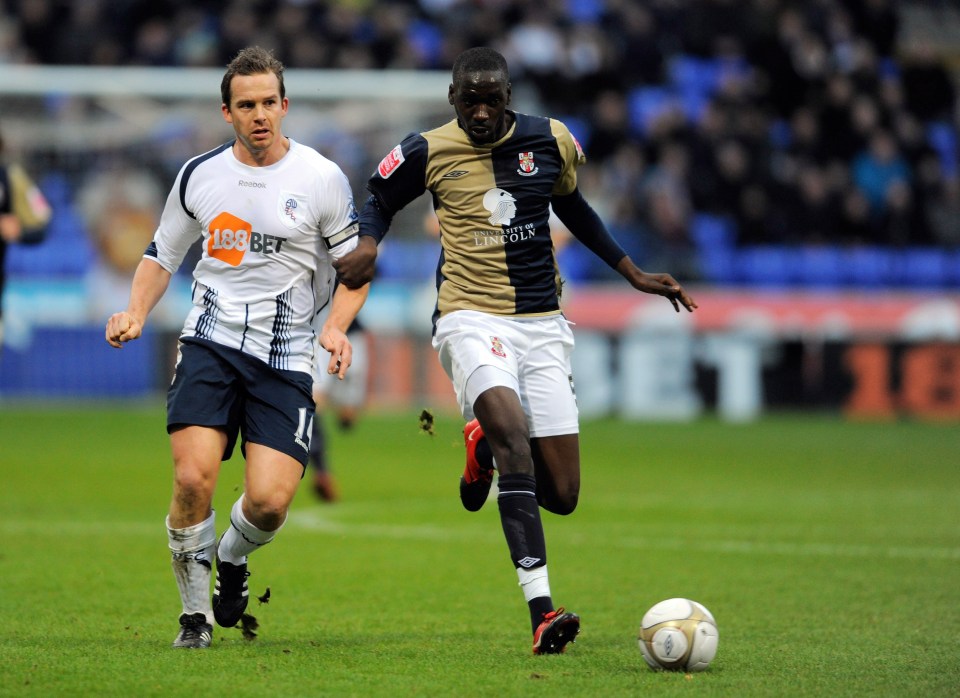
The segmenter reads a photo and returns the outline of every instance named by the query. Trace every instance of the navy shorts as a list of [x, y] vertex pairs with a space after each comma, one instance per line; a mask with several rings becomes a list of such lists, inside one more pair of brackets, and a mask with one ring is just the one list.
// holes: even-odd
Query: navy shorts
[[206, 340], [194, 338], [181, 338], [175, 375], [167, 395], [167, 433], [184, 426], [203, 426], [221, 429], [227, 433], [227, 444], [222, 460], [230, 459], [239, 433], [243, 454], [247, 442], [257, 443], [289, 455], [305, 466], [308, 460], [312, 422], [315, 410], [312, 394], [312, 376], [305, 372], [274, 369], [262, 361], [240, 351]]

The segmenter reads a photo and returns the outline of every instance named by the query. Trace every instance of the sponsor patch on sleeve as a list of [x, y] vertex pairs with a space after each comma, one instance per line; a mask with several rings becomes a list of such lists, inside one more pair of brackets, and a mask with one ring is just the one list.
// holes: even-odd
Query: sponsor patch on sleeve
[[404, 157], [401, 146], [397, 145], [393, 150], [383, 158], [378, 167], [378, 172], [381, 177], [385, 179], [389, 178], [392, 174], [404, 161]]
[[578, 159], [582, 161], [586, 158], [580, 143], [571, 132], [571, 138], [572, 138], [576, 148]]

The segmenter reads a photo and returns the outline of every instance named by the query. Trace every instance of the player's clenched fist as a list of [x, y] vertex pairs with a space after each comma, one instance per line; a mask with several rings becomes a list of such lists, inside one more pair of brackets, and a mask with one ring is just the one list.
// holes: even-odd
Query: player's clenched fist
[[121, 311], [112, 315], [107, 322], [105, 335], [107, 343], [116, 348], [121, 348], [123, 343], [139, 338], [141, 336], [143, 327], [142, 323], [125, 311]]

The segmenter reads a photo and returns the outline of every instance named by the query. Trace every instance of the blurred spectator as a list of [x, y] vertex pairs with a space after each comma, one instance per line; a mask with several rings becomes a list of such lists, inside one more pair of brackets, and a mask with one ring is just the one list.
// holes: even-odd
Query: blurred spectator
[[856, 156], [852, 164], [852, 175], [854, 183], [866, 197], [873, 211], [879, 213], [886, 207], [890, 190], [893, 185], [908, 185], [910, 178], [910, 167], [899, 151], [896, 142], [889, 131], [881, 128], [876, 130], [870, 139], [868, 148]]
[[947, 71], [943, 63], [928, 45], [920, 44], [912, 47], [904, 59], [900, 80], [905, 92], [906, 107], [921, 121], [953, 120], [956, 101], [955, 81]]
[[[164, 190], [151, 173], [135, 167], [121, 165], [93, 174], [85, 183], [77, 197], [82, 218], [87, 226], [97, 257], [86, 278], [89, 319], [99, 322], [109, 316], [119, 300], [127, 297], [133, 274], [156, 230], [157, 212], [162, 209], [165, 196]], [[172, 301], [163, 299], [154, 313], [160, 326], [181, 319], [180, 310], [172, 306]]]
[[928, 220], [932, 238], [937, 244], [955, 247], [960, 246], [960, 181], [954, 178], [944, 181], [937, 196], [931, 199], [928, 205]]
[[52, 215], [52, 210], [46, 198], [20, 163], [5, 156], [3, 138], [0, 134], [0, 344], [2, 344], [3, 328], [3, 293], [6, 279], [5, 270], [5, 259], [8, 245], [19, 243], [30, 243], [35, 244], [41, 242]]

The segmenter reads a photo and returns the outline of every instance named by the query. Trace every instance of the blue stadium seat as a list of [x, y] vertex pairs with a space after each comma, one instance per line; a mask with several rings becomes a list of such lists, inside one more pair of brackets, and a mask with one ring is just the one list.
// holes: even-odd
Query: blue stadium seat
[[848, 277], [843, 252], [840, 248], [830, 245], [812, 245], [799, 248], [796, 252], [796, 263], [797, 280], [801, 285], [818, 288], [835, 288], [845, 284]]
[[431, 240], [403, 240], [386, 238], [381, 245], [381, 249], [377, 259], [377, 277], [383, 279], [413, 281], [427, 281], [435, 278], [437, 264], [440, 252], [439, 242]]
[[674, 57], [670, 60], [668, 68], [670, 82], [678, 91], [696, 93], [703, 95], [712, 95], [719, 88], [722, 75], [722, 66], [718, 61], [707, 58], [703, 58], [681, 54]]
[[899, 285], [914, 288], [940, 288], [949, 284], [951, 275], [949, 254], [941, 248], [929, 247], [913, 247], [898, 251], [897, 276], [896, 280]]
[[876, 288], [888, 286], [894, 283], [895, 260], [894, 254], [890, 249], [876, 246], [858, 246], [844, 251], [843, 257], [847, 268], [846, 272], [849, 283], [854, 286], [868, 288]]
[[570, 19], [578, 22], [593, 23], [599, 22], [605, 10], [605, 4], [604, 0], [566, 0], [565, 5]]
[[958, 149], [957, 134], [951, 124], [943, 122], [935, 122], [928, 125], [926, 134], [928, 144], [937, 152], [943, 172], [945, 177], [955, 177], [958, 173]]
[[702, 213], [698, 213], [692, 216], [690, 224], [690, 236], [698, 250], [730, 249], [734, 247], [737, 233], [736, 224], [733, 220], [727, 217]]
[[637, 88], [630, 91], [627, 98], [629, 119], [631, 127], [640, 134], [644, 134], [648, 132], [651, 125], [655, 120], [670, 110], [676, 108], [676, 101], [669, 88], [658, 86], [650, 86]]
[[[555, 117], [559, 120], [563, 122], [574, 137], [582, 146], [589, 142], [592, 132], [592, 125], [586, 118], [570, 114]], [[590, 155], [588, 151], [586, 154], [589, 159]]]
[[63, 175], [55, 174], [43, 178], [37, 184], [53, 208], [53, 216], [47, 228], [43, 242], [35, 245], [12, 245], [7, 248], [6, 271], [11, 277], [18, 276], [83, 276], [91, 266], [96, 255], [86, 232], [86, 225], [74, 207], [70, 187]]
[[775, 245], [757, 245], [742, 247], [737, 254], [737, 265], [740, 278], [746, 283], [761, 286], [784, 286], [789, 285], [796, 280], [796, 251], [790, 247]]
[[700, 273], [704, 281], [715, 284], [724, 285], [733, 285], [741, 281], [737, 263], [739, 258], [733, 248], [717, 248], [698, 250], [698, 264]]
[[420, 58], [428, 65], [440, 67], [443, 49], [443, 36], [441, 31], [434, 23], [423, 20], [414, 20], [407, 26], [407, 38]]

